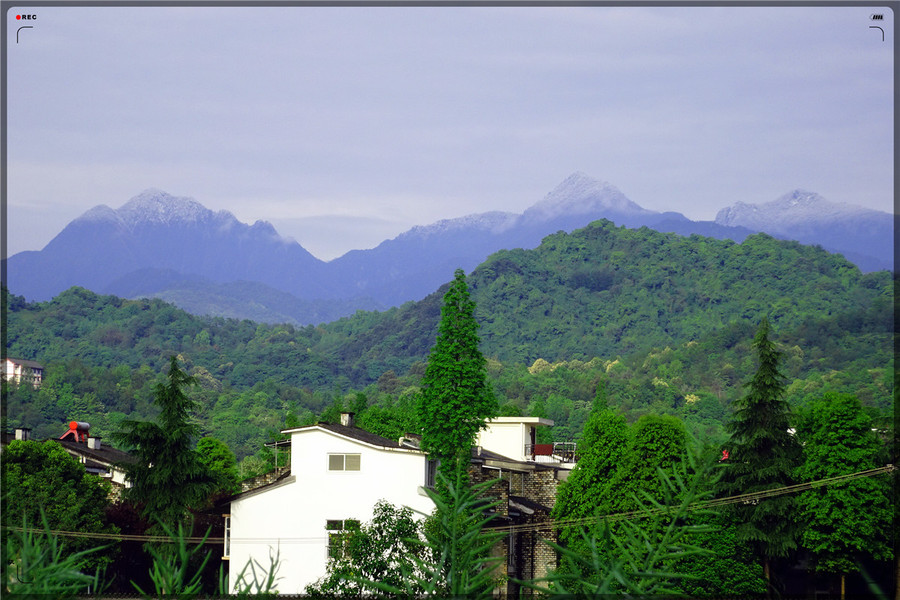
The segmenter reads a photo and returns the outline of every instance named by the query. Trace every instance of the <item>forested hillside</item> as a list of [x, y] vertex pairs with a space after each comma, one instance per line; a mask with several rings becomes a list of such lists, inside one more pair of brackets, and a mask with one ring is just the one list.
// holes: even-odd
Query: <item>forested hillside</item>
[[[755, 367], [749, 344], [761, 317], [769, 315], [775, 340], [784, 353], [790, 400], [800, 405], [828, 390], [855, 393], [874, 416], [885, 417], [892, 407], [892, 281], [889, 272], [863, 274], [839, 255], [758, 234], [739, 244], [695, 236], [686, 238], [645, 229], [629, 230], [602, 220], [574, 233], [548, 236], [537, 250], [499, 251], [468, 276], [491, 380], [505, 413], [546, 416], [557, 421], [556, 439], [578, 438], [598, 389], [604, 389], [610, 406], [620, 407], [631, 421], [646, 413], [680, 415], [695, 429], [717, 437], [730, 405]], [[42, 389], [14, 388], [8, 398], [8, 426], [27, 425], [39, 436], [60, 435], [67, 419], [87, 420], [101, 436], [126, 416], [140, 418], [151, 414], [152, 389], [171, 355], [179, 355], [199, 383], [193, 393], [204, 407], [199, 418], [204, 431], [228, 443], [239, 457], [253, 454], [282, 427], [332, 416], [339, 405], [360, 412], [360, 423], [385, 436], [416, 427], [410, 410], [427, 354], [434, 343], [443, 288], [421, 301], [382, 312], [364, 312], [323, 326], [307, 328], [192, 316], [159, 300], [131, 301], [72, 288], [48, 302], [27, 303], [12, 290], [7, 296], [8, 356], [36, 360], [47, 367]]]

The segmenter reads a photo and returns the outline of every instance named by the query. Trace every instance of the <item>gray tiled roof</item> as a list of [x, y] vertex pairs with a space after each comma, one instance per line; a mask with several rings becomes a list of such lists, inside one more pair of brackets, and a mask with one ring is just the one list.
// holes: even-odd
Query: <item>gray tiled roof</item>
[[34, 369], [44, 369], [43, 365], [35, 361], [14, 358], [12, 357], [5, 357], [10, 361], [16, 364], [22, 365], [22, 366]]
[[330, 423], [318, 423], [315, 427], [319, 427], [338, 434], [347, 437], [372, 445], [389, 448], [396, 448], [400, 447], [398, 440], [392, 440], [366, 431], [359, 428]]
[[90, 459], [104, 464], [111, 465], [118, 463], [132, 463], [136, 462], [136, 458], [126, 452], [114, 448], [105, 444], [101, 444], [101, 448], [97, 450], [89, 448], [86, 443], [68, 440], [52, 440], [70, 451], [86, 457]]

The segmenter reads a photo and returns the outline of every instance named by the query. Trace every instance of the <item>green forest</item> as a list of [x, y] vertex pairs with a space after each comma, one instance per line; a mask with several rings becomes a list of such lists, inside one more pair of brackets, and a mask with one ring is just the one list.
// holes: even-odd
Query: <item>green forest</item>
[[[715, 443], [725, 437], [724, 426], [756, 365], [750, 344], [759, 321], [767, 316], [783, 358], [787, 400], [798, 410], [828, 392], [854, 394], [878, 427], [890, 427], [893, 404], [893, 281], [890, 272], [864, 274], [839, 255], [758, 233], [740, 244], [697, 236], [683, 237], [599, 221], [573, 233], [549, 235], [537, 249], [499, 251], [468, 275], [488, 377], [503, 415], [547, 416], [557, 424], [549, 434], [556, 441], [579, 441], [599, 388], [630, 424], [648, 414], [679, 416], [693, 434]], [[223, 441], [237, 455], [244, 478], [266, 469], [273, 458], [262, 445], [279, 437], [282, 428], [335, 419], [340, 410], [353, 410], [361, 427], [391, 438], [418, 429], [414, 408], [438, 325], [445, 286], [424, 299], [382, 312], [367, 312], [316, 326], [267, 325], [244, 320], [193, 316], [160, 300], [128, 300], [73, 287], [49, 302], [31, 303], [4, 289], [8, 356], [41, 362], [46, 368], [41, 388], [10, 387], [6, 400], [6, 427], [31, 426], [35, 438], [60, 437], [69, 420], [89, 421], [93, 433], [105, 437], [127, 419], [156, 417], [152, 391], [173, 355], [198, 382], [192, 389], [201, 434]]]
[[[219, 503], [239, 489], [238, 481], [270, 470], [279, 463], [264, 443], [281, 438], [280, 430], [356, 413], [356, 425], [390, 439], [415, 431], [431, 454], [443, 458], [436, 490], [429, 490], [437, 510], [421, 525], [400, 507], [379, 506], [373, 523], [357, 523], [345, 543], [356, 551], [329, 562], [329, 573], [306, 591], [317, 597], [376, 589], [394, 596], [489, 597], [500, 583], [491, 572], [492, 546], [505, 533], [488, 531], [483, 484], [465, 485], [469, 450], [486, 415], [545, 416], [556, 423], [537, 442], [577, 441], [579, 462], [558, 489], [552, 512], [559, 543], [549, 541], [559, 561], [547, 579], [515, 582], [554, 598], [610, 594], [680, 594], [690, 596], [767, 595], [804, 581], [807, 593], [867, 590], [884, 598], [893, 584], [890, 471], [893, 424], [893, 281], [889, 272], [864, 275], [838, 255], [757, 234], [740, 244], [620, 228], [602, 220], [572, 234], [550, 235], [538, 249], [498, 252], [468, 276], [462, 272], [428, 298], [380, 313], [362, 312], [336, 322], [301, 328], [191, 315], [159, 300], [126, 300], [74, 287], [47, 303], [31, 303], [3, 289], [8, 355], [45, 364], [42, 386], [4, 386], [6, 427], [32, 427], [32, 439], [59, 437], [69, 419], [91, 422], [91, 432], [133, 450], [135, 463], [123, 466], [134, 483], [121, 502], [109, 503], [108, 489], [56, 444], [13, 440], [4, 452], [3, 471], [7, 508], [24, 519], [2, 547], [7, 590], [71, 596], [86, 588], [191, 597], [225, 588], [202, 541], [191, 546], [185, 536], [212, 530]], [[120, 533], [163, 535], [172, 545], [123, 541], [103, 546], [80, 536], [56, 538], [53, 528], [112, 538]], [[278, 563], [274, 556], [239, 592], [271, 592]], [[14, 581], [10, 568], [25, 565], [31, 579]], [[46, 531], [26, 527], [44, 521]]]

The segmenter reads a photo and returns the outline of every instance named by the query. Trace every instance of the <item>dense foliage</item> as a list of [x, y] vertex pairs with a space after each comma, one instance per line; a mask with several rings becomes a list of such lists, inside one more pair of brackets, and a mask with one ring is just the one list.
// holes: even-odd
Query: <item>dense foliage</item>
[[[889, 526], [894, 516], [891, 504], [890, 481], [883, 478], [859, 478], [839, 486], [821, 487], [805, 491], [798, 497], [798, 507], [804, 524], [800, 542], [812, 555], [814, 570], [823, 573], [839, 575], [842, 581], [847, 573], [859, 571], [862, 558], [888, 559], [892, 556], [891, 532]], [[800, 481], [814, 481], [874, 469], [888, 462], [884, 445], [873, 430], [871, 420], [864, 412], [857, 398], [846, 394], [827, 394], [804, 409], [798, 424], [798, 436], [803, 444], [804, 460], [798, 471]]]
[[[559, 521], [590, 519], [603, 513], [599, 511], [602, 499], [611, 497], [612, 481], [622, 463], [628, 439], [628, 428], [624, 417], [607, 409], [593, 413], [585, 426], [584, 436], [579, 447], [579, 461], [557, 493], [557, 499], [553, 511], [554, 518]], [[564, 528], [561, 532], [561, 539], [565, 542], [578, 541], [578, 529]]]
[[[777, 329], [788, 402], [801, 406], [827, 391], [854, 393], [877, 423], [892, 422], [892, 282], [889, 272], [862, 274], [838, 255], [757, 234], [741, 244], [698, 237], [684, 238], [646, 230], [627, 230], [602, 221], [569, 235], [550, 235], [539, 249], [500, 251], [468, 276], [488, 379], [504, 415], [535, 415], [556, 421], [552, 433], [557, 441], [580, 439], [599, 383], [606, 381], [608, 401], [631, 422], [648, 413], [680, 416], [691, 433], [723, 439], [723, 426], [755, 367], [749, 340], [765, 311]], [[74, 287], [48, 302], [31, 303], [7, 293], [9, 356], [40, 361], [46, 367], [44, 384], [38, 391], [21, 385], [7, 396], [8, 425], [32, 426], [35, 438], [59, 437], [69, 419], [88, 421], [97, 434], [107, 436], [126, 418], [151, 419], [157, 414], [153, 390], [169, 356], [176, 355], [197, 383], [191, 395], [200, 405], [196, 418], [202, 433], [226, 442], [240, 460], [239, 473], [243, 478], [264, 469], [271, 456], [260, 449], [287, 425], [308, 424], [355, 403], [360, 424], [390, 438], [420, 427], [414, 409], [428, 354], [437, 336], [444, 287], [425, 299], [380, 313], [365, 312], [322, 326], [265, 325], [231, 319], [194, 317], [159, 300], [125, 300]]]
[[[96, 533], [114, 533], [119, 530], [107, 520], [105, 509], [109, 503], [109, 484], [95, 475], [88, 473], [80, 462], [57, 443], [14, 440], [4, 449], [2, 458], [3, 504], [4, 527], [21, 527], [26, 523], [32, 525], [46, 524], [47, 528], [56, 531]], [[96, 546], [96, 540], [82, 538], [64, 538], [60, 543], [60, 550], [66, 554], [87, 550]], [[73, 566], [92, 567], [108, 564], [109, 556], [92, 553], [83, 557], [85, 564]], [[19, 548], [4, 548], [4, 552], [10, 549], [14, 554]]]
[[[404, 579], [417, 569], [412, 557], [421, 547], [422, 523], [408, 507], [396, 507], [382, 500], [375, 505], [371, 521], [340, 535], [339, 545], [341, 552], [330, 555], [327, 568], [327, 574], [314, 584], [307, 587], [305, 593], [314, 598], [331, 598], [336, 595], [361, 596], [368, 588], [359, 579], [377, 582], [398, 588], [404, 584]], [[414, 588], [415, 593], [420, 594], [424, 590]]]

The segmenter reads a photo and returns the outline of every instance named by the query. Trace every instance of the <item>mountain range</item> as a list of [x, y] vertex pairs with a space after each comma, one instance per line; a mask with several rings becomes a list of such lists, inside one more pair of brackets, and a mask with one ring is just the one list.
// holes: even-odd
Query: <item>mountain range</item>
[[535, 248], [545, 236], [560, 231], [570, 232], [602, 218], [629, 228], [647, 227], [664, 232], [742, 241], [750, 234], [761, 231], [778, 238], [791, 239], [841, 253], [865, 272], [893, 268], [893, 217], [886, 213], [828, 201], [816, 194], [797, 189], [772, 202], [760, 205], [737, 204], [721, 210], [714, 221], [693, 221], [678, 212], [656, 212], [639, 207], [613, 185], [576, 172], [522, 214], [487, 212], [415, 227], [369, 250], [353, 250], [330, 262], [320, 261], [295, 241], [281, 237], [268, 222], [241, 223], [228, 211], [211, 211], [193, 199], [176, 197], [156, 189], [145, 190], [117, 210], [101, 204], [71, 222], [43, 250], [22, 252], [7, 258], [7, 285], [12, 292], [33, 301], [44, 301], [75, 285], [122, 297], [159, 297], [193, 313], [303, 325], [331, 321], [361, 310], [381, 310], [427, 296], [450, 278], [457, 267], [470, 271], [500, 249]]

